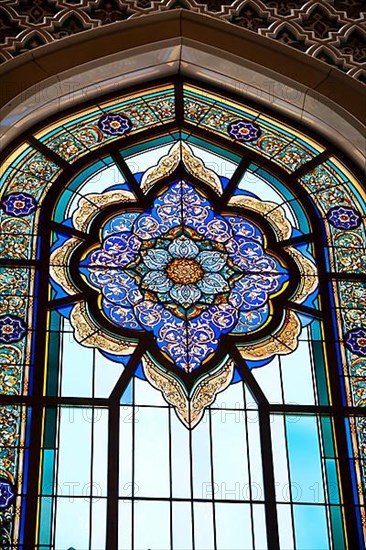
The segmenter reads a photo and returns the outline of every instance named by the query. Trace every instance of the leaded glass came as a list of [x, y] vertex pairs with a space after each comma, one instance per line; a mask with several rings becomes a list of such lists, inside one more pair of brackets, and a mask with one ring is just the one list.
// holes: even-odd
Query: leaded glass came
[[356, 177], [325, 144], [270, 112], [189, 82], [175, 82], [126, 93], [33, 129], [5, 160], [0, 183], [0, 363], [0, 537], [2, 548], [116, 550], [233, 550], [273, 548], [307, 550], [351, 548], [349, 541], [363, 541], [365, 424], [360, 407], [365, 404], [365, 194]]

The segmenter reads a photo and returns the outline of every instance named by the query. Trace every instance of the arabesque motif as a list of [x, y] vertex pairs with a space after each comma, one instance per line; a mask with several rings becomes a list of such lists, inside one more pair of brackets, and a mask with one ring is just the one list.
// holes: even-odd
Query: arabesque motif
[[[288, 280], [288, 272], [274, 256], [264, 250], [264, 237], [256, 226], [242, 216], [219, 216], [214, 214], [207, 199], [186, 182], [178, 181], [155, 200], [151, 211], [140, 214], [133, 212], [117, 214], [102, 229], [102, 246], [92, 250], [81, 264], [81, 269], [89, 284], [102, 293], [102, 307], [105, 314], [112, 322], [125, 329], [145, 330], [153, 332], [158, 346], [177, 365], [188, 372], [198, 367], [217, 350], [219, 338], [241, 324], [243, 333], [255, 331], [266, 323], [269, 313], [268, 297], [283, 290]], [[248, 322], [248, 311], [261, 311]]]
[[[145, 331], [150, 333], [155, 344], [154, 368], [145, 368], [145, 376], [164, 393], [165, 398], [172, 403], [172, 395], [180, 396], [175, 398], [177, 403], [185, 400], [185, 405], [175, 405], [180, 417], [186, 424], [193, 396], [188, 392], [183, 377], [175, 373], [174, 384], [171, 371], [160, 365], [161, 357], [186, 374], [201, 373], [210, 399], [196, 396], [195, 422], [201, 418], [203, 409], [220, 389], [219, 382], [228, 383], [228, 375], [217, 376], [214, 359], [224, 335], [231, 335], [241, 339], [241, 353], [252, 359], [287, 353], [296, 347], [300, 324], [296, 313], [279, 315], [278, 339], [263, 332], [272, 318], [277, 298], [283, 296], [280, 310], [284, 312], [289, 278], [286, 258], [292, 256], [298, 266], [297, 289], [292, 299], [301, 304], [317, 288], [315, 265], [297, 249], [289, 247], [282, 252], [271, 253], [265, 232], [239, 209], [264, 214], [278, 240], [288, 239], [291, 234], [291, 226], [281, 208], [246, 195], [236, 195], [232, 213], [219, 214], [214, 211], [207, 197], [190, 183], [189, 178], [176, 181], [157, 193], [151, 207], [143, 212], [132, 203], [131, 194], [119, 190], [120, 200], [115, 203], [115, 212], [99, 228], [100, 242], [88, 242], [79, 265], [79, 271], [86, 284], [99, 296], [102, 314], [109, 323], [110, 330], [97, 338], [98, 330], [88, 308], [80, 304], [74, 306], [71, 317], [76, 339], [85, 345], [98, 347], [117, 356], [127, 354], [133, 340], [137, 341]], [[198, 177], [207, 183], [208, 170], [184, 143], [174, 145], [160, 163], [145, 175], [150, 188], [164, 176], [164, 170], [170, 174], [179, 161], [179, 155], [185, 155], [186, 168], [199, 167]], [[51, 261], [53, 279], [69, 294], [78, 288], [68, 267], [73, 252], [81, 245], [79, 239], [69, 238], [54, 250]], [[98, 204], [102, 209], [113, 204], [113, 192], [108, 190], [102, 194], [83, 197], [73, 215], [74, 226], [80, 231], [89, 228], [100, 209], [92, 205]], [[306, 266], [302, 280], [300, 265]], [[129, 198], [129, 207], [120, 207]], [[216, 383], [210, 385], [210, 379], [215, 375]], [[207, 371], [207, 361], [214, 361]], [[261, 341], [257, 343], [257, 333], [261, 334]], [[115, 335], [110, 334], [114, 325]], [[220, 192], [219, 185], [214, 190]]]

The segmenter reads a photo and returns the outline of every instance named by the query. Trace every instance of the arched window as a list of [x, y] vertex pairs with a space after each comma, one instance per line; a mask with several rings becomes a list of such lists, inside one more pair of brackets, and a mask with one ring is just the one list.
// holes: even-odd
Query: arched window
[[6, 157], [1, 181], [0, 312], [1, 367], [0, 526], [3, 548], [205, 550], [357, 548], [362, 546], [364, 422], [361, 413], [366, 343], [365, 312], [365, 193], [357, 179], [357, 169], [322, 139], [256, 104], [191, 80], [178, 78], [93, 101], [77, 112], [65, 113], [25, 133]]

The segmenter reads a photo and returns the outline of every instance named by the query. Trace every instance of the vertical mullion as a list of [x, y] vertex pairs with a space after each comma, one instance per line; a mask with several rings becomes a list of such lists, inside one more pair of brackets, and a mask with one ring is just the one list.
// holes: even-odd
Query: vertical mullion
[[265, 493], [265, 505], [266, 527], [268, 546], [268, 550], [279, 550], [279, 542], [278, 523], [276, 503], [275, 484], [271, 437], [270, 422], [270, 406], [263, 392], [245, 363], [239, 351], [233, 344], [230, 350], [231, 357], [241, 376], [257, 401], [259, 418], [260, 441], [262, 461], [262, 468]]
[[89, 550], [92, 550], [92, 512], [93, 512], [92, 508], [93, 496], [93, 470], [94, 448], [94, 429], [95, 413], [95, 409], [92, 405], [92, 414], [91, 437], [91, 445], [90, 468], [90, 479], [89, 512]]
[[326, 459], [325, 455], [323, 442], [321, 420], [319, 415], [317, 414], [315, 418], [318, 432], [318, 437], [320, 453], [320, 457], [322, 476], [324, 499], [325, 512], [327, 520], [327, 525], [328, 539], [331, 549], [333, 549], [333, 540], [331, 527], [330, 506], [328, 488], [328, 484], [326, 466]]
[[[192, 428], [188, 428], [189, 430], [189, 445], [190, 467], [190, 483], [191, 505], [191, 523], [192, 529], [191, 527], [192, 539], [192, 550], [195, 550], [195, 535], [194, 506], [194, 502], [193, 479], [193, 457], [192, 434]], [[189, 422], [191, 418], [191, 403], [190, 400], [188, 404], [189, 410]]]
[[56, 541], [55, 542], [56, 531], [57, 511], [57, 507], [58, 497], [57, 493], [58, 483], [59, 457], [60, 439], [60, 429], [61, 415], [62, 407], [57, 405], [57, 426], [56, 447], [57, 451], [55, 450], [56, 453], [55, 462], [54, 487], [52, 491], [52, 498], [54, 498], [53, 509], [53, 520], [52, 537], [51, 541], [53, 546], [55, 545]]
[[[55, 432], [54, 466], [52, 494], [51, 498], [52, 500], [52, 504], [51, 531], [50, 536], [51, 546], [54, 547], [55, 541], [57, 510], [57, 492], [58, 482], [57, 484], [59, 461], [59, 452], [60, 430], [61, 405], [54, 404], [56, 411], [55, 426], [56, 434]], [[57, 396], [61, 396], [62, 379], [63, 369], [63, 344], [65, 336], [64, 329], [64, 320], [60, 315], [59, 336], [58, 365], [58, 371]], [[50, 339], [51, 329], [51, 325], [48, 328], [49, 339]], [[49, 405], [44, 407], [45, 415], [48, 410]], [[44, 444], [43, 446], [43, 453], [44, 451]]]
[[108, 489], [107, 510], [107, 528], [106, 547], [109, 550], [117, 550], [118, 546], [118, 512], [119, 466], [119, 434], [120, 412], [120, 403], [113, 400], [109, 406], [108, 429], [108, 472], [107, 485]]
[[248, 412], [246, 401], [245, 382], [242, 382], [243, 400], [244, 406], [245, 422], [245, 437], [246, 441], [247, 463], [247, 469], [249, 484], [249, 489], [250, 511], [251, 516], [252, 536], [252, 543], [254, 549], [255, 547], [254, 527], [253, 510], [252, 485], [251, 476], [251, 466], [250, 447], [248, 427], [248, 419], [247, 410]]
[[135, 526], [134, 510], [135, 504], [135, 424], [136, 420], [135, 397], [136, 392], [135, 391], [135, 378], [133, 378], [132, 385], [132, 478], [131, 513], [131, 550], [134, 550], [135, 546], [134, 528]]
[[271, 441], [270, 420], [270, 415], [269, 408], [263, 403], [259, 403], [258, 405], [261, 449], [264, 485], [265, 489], [265, 502], [266, 522], [268, 546], [269, 550], [280, 550], [279, 541], [278, 524], [276, 504], [274, 470]]
[[[132, 379], [134, 382], [134, 374], [143, 354], [145, 350], [145, 343], [140, 342], [133, 353], [114, 388], [111, 393], [109, 401], [108, 436], [108, 478], [107, 485], [108, 489], [107, 508], [107, 542], [106, 547], [110, 550], [118, 550], [118, 532], [119, 492], [119, 462], [120, 428], [120, 403], [121, 397]], [[132, 427], [133, 433], [132, 451], [133, 455], [132, 470], [132, 523], [134, 519], [133, 511], [134, 499], [134, 467], [135, 445], [135, 392], [133, 388], [133, 399], [132, 403], [133, 417]], [[134, 545], [134, 537], [132, 528], [132, 550]]]
[[[322, 328], [322, 336], [324, 340], [325, 355], [327, 359], [327, 364], [325, 368], [327, 376], [327, 385], [331, 395], [334, 409], [334, 431], [340, 475], [339, 481], [341, 486], [343, 505], [347, 543], [350, 548], [360, 547], [361, 539], [359, 532], [353, 492], [352, 476], [350, 468], [345, 420], [345, 412], [343, 396], [344, 373], [339, 372], [342, 364], [341, 351], [338, 346], [340, 328], [334, 320], [333, 309], [335, 295], [327, 269], [324, 250], [328, 249], [329, 245], [324, 234], [324, 225], [318, 218], [316, 209], [308, 203], [309, 207], [309, 215], [313, 218], [314, 232], [319, 234], [320, 238], [314, 241], [315, 257], [318, 267], [318, 271], [322, 301], [323, 319], [331, 322], [324, 322]], [[341, 277], [345, 277], [342, 272]]]
[[313, 386], [314, 402], [314, 406], [319, 406], [318, 386], [317, 382], [316, 373], [314, 353], [313, 346], [313, 342], [310, 325], [306, 329], [307, 336], [307, 340], [309, 356], [310, 360], [311, 372], [311, 377]]
[[[292, 485], [291, 479], [290, 462], [288, 444], [286, 423], [287, 419], [287, 415], [282, 413], [281, 416], [283, 425], [283, 429], [285, 442], [285, 447], [287, 466], [287, 475], [289, 482], [290, 509], [291, 518], [292, 526], [292, 535], [293, 547], [296, 548], [295, 535], [295, 525], [293, 505], [291, 483]], [[285, 404], [285, 397], [283, 379], [282, 373], [281, 356], [278, 356], [281, 390], [283, 404]]]
[[[94, 461], [95, 429], [95, 408], [92, 404], [92, 414], [91, 437], [91, 453], [90, 476], [90, 487], [89, 520], [89, 550], [92, 550], [92, 528], [93, 506], [93, 481], [94, 477], [93, 475], [94, 465]], [[96, 355], [96, 351], [93, 347], [93, 353], [92, 376], [92, 398], [94, 401], [95, 395], [95, 373], [96, 363], [95, 359]]]
[[172, 429], [171, 416], [172, 412], [169, 404], [168, 413], [168, 418], [169, 440], [169, 473], [170, 495], [170, 550], [173, 550], [173, 498], [172, 475]]
[[207, 409], [207, 413], [209, 416], [209, 426], [210, 448], [210, 452], [211, 474], [211, 478], [212, 492], [211, 490], [212, 498], [212, 502], [213, 524], [214, 546], [214, 550], [217, 550], [217, 539], [216, 518], [215, 493], [214, 486], [215, 488], [214, 479], [214, 463], [213, 442], [212, 419], [212, 411], [210, 407]]
[[[323, 483], [323, 488], [325, 500], [325, 509], [327, 520], [327, 527], [329, 543], [331, 548], [334, 548], [333, 535], [329, 494], [327, 470], [327, 459], [324, 447], [324, 438], [322, 425], [320, 416], [316, 413], [316, 420], [318, 432], [319, 447], [321, 451], [321, 464]], [[315, 405], [319, 405], [318, 387], [316, 377], [315, 361], [312, 343], [311, 329], [309, 325], [307, 328], [307, 340], [311, 365], [311, 370], [313, 387], [313, 391], [315, 398]]]

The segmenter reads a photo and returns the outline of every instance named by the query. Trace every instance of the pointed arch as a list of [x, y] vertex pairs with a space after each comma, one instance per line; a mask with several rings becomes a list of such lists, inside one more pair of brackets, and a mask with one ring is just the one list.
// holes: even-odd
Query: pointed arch
[[[85, 196], [81, 189], [92, 173], [115, 165], [124, 177], [116, 185], [130, 185], [129, 190], [142, 200], [135, 169], [125, 160], [140, 153], [152, 142], [155, 149], [159, 139], [167, 144], [182, 140], [194, 145], [201, 154], [224, 155], [224, 162], [232, 162], [236, 169], [224, 195], [228, 200], [246, 172], [273, 187], [300, 220], [299, 230], [306, 226], [305, 237], [295, 233], [282, 239], [282, 246], [290, 248], [295, 242], [294, 259], [299, 253], [295, 243], [308, 246], [316, 258], [321, 286], [321, 307], [299, 304], [293, 309], [308, 318], [332, 318], [332, 323], [313, 323], [314, 350], [325, 358], [314, 364], [328, 382], [317, 383], [324, 393], [313, 405], [292, 406], [284, 401], [280, 406], [268, 400], [248, 365], [253, 358], [245, 345], [229, 346], [231, 359], [259, 404], [261, 448], [271, 454], [270, 415], [313, 415], [321, 425], [318, 432], [323, 450], [324, 488], [333, 482], [339, 485], [343, 500], [334, 502], [330, 493], [324, 506], [329, 515], [327, 533], [329, 547], [340, 542], [338, 527], [345, 530], [344, 547], [361, 543], [359, 507], [363, 505], [363, 494], [356, 489], [363, 477], [361, 461], [356, 449], [363, 446], [363, 421], [361, 412], [364, 345], [364, 284], [362, 278], [364, 267], [365, 218], [364, 189], [360, 184], [360, 170], [339, 148], [308, 128], [301, 128], [295, 119], [271, 110], [263, 99], [259, 102], [188, 77], [167, 77], [159, 82], [139, 84], [109, 96], [102, 96], [37, 123], [7, 148], [1, 182], [2, 226], [2, 275], [4, 279], [4, 313], [1, 318], [6, 367], [10, 384], [1, 399], [9, 444], [2, 458], [8, 469], [1, 469], [4, 508], [14, 503], [12, 494], [16, 491], [17, 506], [25, 495], [28, 503], [9, 531], [19, 547], [34, 548], [33, 541], [44, 535], [35, 529], [50, 513], [41, 500], [49, 493], [39, 493], [41, 505], [37, 508], [39, 475], [45, 476], [45, 463], [56, 449], [55, 432], [51, 428], [56, 406], [73, 404], [73, 400], [59, 394], [44, 361], [47, 337], [58, 330], [52, 326], [52, 315], [44, 312], [69, 307], [81, 297], [49, 295], [49, 281], [42, 270], [49, 264], [51, 236], [62, 235], [61, 240], [85, 238], [84, 229], [65, 223], [65, 208], [74, 195]], [[280, 548], [275, 499], [275, 474], [273, 459], [267, 458], [263, 462], [267, 539], [270, 547]], [[110, 459], [107, 535], [108, 549], [116, 546], [115, 518], [117, 497], [115, 491], [116, 460]], [[103, 117], [117, 112], [131, 123], [128, 132], [116, 131], [100, 122]], [[142, 351], [140, 346], [132, 357], [118, 383], [121, 390], [127, 387], [128, 377], [137, 367]], [[240, 124], [260, 128], [261, 134], [247, 140], [238, 135]], [[118, 455], [113, 438], [115, 424], [109, 420], [109, 457]], [[117, 413], [109, 400], [100, 398], [99, 406], [109, 408], [110, 418]], [[209, 169], [195, 160], [193, 164], [206, 172], [206, 183], [211, 180]], [[84, 333], [81, 342], [95, 334], [95, 326], [90, 333]], [[196, 182], [205, 191], [201, 173]], [[88, 405], [79, 395], [74, 403]], [[292, 498], [293, 515], [300, 514]], [[21, 298], [11, 290], [15, 283]], [[16, 437], [20, 437], [20, 447], [14, 444]], [[272, 209], [280, 213], [280, 203]], [[338, 473], [331, 482], [331, 471]], [[85, 201], [93, 202], [87, 193]]]

